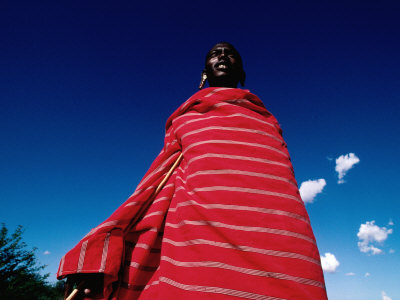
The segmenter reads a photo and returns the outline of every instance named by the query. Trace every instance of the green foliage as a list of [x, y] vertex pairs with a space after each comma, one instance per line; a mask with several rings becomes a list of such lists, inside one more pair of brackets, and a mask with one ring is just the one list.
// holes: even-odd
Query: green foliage
[[22, 226], [18, 226], [14, 233], [9, 236], [7, 227], [2, 223], [0, 233], [0, 299], [31, 300], [39, 300], [62, 299], [63, 281], [51, 286], [46, 280], [50, 274], [41, 275], [40, 272], [47, 266], [43, 265], [38, 265], [35, 254], [36, 248], [30, 250], [26, 250], [27, 245], [22, 240], [23, 229]]

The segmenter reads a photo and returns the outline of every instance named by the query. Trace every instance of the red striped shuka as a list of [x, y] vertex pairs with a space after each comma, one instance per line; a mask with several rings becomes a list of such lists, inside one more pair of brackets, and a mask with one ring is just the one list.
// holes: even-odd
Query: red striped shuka
[[[71, 274], [84, 273], [105, 273], [103, 299], [225, 299], [229, 298], [319, 300], [327, 298], [319, 254], [306, 209], [299, 193], [289, 155], [278, 122], [266, 109], [260, 99], [247, 90], [210, 87], [197, 92], [175, 111], [167, 122], [164, 148], [155, 160], [132, 196], [105, 221], [91, 231], [70, 251], [62, 258], [57, 275], [59, 279]], [[182, 152], [183, 158], [156, 197], [153, 193]]]

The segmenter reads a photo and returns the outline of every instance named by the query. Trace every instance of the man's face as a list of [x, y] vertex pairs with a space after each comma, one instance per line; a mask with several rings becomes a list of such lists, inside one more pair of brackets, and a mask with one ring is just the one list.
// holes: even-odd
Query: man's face
[[211, 86], [221, 86], [234, 85], [235, 88], [240, 79], [239, 75], [241, 72], [242, 67], [236, 51], [231, 45], [222, 43], [216, 45], [211, 49], [207, 55], [206, 62], [206, 70], [207, 76]]

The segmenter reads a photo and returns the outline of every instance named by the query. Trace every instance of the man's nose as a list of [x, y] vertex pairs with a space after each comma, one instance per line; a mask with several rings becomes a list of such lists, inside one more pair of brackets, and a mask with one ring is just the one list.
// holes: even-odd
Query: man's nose
[[219, 56], [220, 58], [225, 57], [226, 57], [226, 53], [225, 53], [224, 49], [222, 49]]

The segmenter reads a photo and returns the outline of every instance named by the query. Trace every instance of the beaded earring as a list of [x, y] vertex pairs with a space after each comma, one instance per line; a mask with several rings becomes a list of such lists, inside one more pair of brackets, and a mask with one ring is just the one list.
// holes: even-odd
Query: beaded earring
[[204, 86], [207, 79], [207, 76], [205, 72], [202, 73], [201, 81], [199, 86], [199, 90], [201, 90]]

